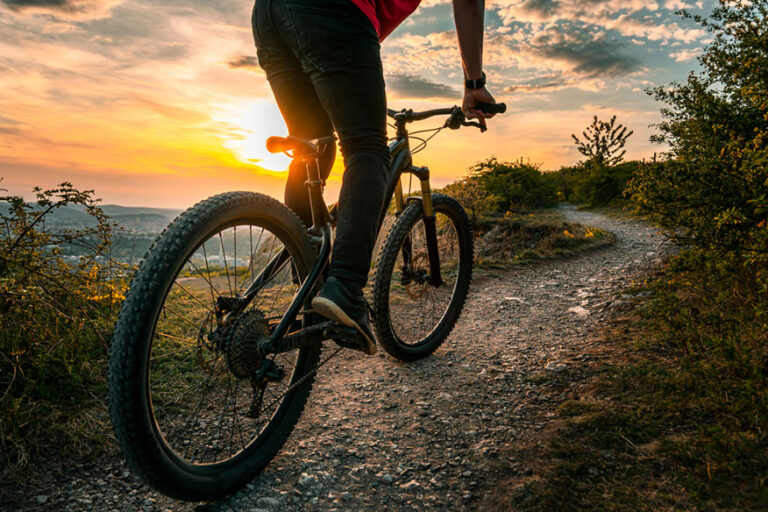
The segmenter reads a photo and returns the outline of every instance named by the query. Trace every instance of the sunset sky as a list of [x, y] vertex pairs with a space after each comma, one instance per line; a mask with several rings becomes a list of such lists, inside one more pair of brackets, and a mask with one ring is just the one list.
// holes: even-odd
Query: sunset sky
[[[92, 189], [109, 204], [182, 208], [210, 195], [229, 190], [256, 190], [281, 198], [287, 158], [266, 154], [265, 137], [286, 131], [255, 57], [250, 26], [251, 3], [237, 0], [0, 0], [0, 178], [0, 187], [26, 196], [34, 186], [49, 187], [66, 180], [83, 189]], [[509, 105], [508, 113], [491, 120], [488, 133], [469, 130], [441, 133], [416, 160], [431, 167], [436, 187], [461, 177], [469, 166], [492, 155], [504, 160], [527, 158], [549, 170], [580, 160], [569, 134], [581, 131], [595, 114], [605, 119], [613, 115], [636, 132], [628, 143], [628, 158], [644, 158], [661, 149], [648, 141], [661, 106], [643, 92], [646, 88], [686, 78], [709, 35], [673, 12], [682, 8], [706, 15], [715, 0], [692, 3], [682, 0], [486, 0], [485, 68], [491, 93]], [[418, 11], [381, 45], [391, 108], [452, 106], [460, 101], [461, 70], [449, 0], [424, 0]], [[330, 181], [328, 197], [335, 197], [341, 170], [339, 161]]]

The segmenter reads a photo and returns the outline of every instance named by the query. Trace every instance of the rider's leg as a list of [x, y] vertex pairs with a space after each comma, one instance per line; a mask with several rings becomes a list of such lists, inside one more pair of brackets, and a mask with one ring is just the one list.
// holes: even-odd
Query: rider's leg
[[[333, 126], [317, 96], [313, 84], [304, 72], [299, 61], [274, 30], [269, 11], [269, 0], [257, 0], [254, 7], [252, 22], [255, 40], [258, 50], [259, 65], [264, 69], [279, 108], [288, 128], [289, 134], [301, 138], [321, 138], [332, 134], [334, 130]], [[307, 227], [312, 224], [311, 210], [305, 183], [307, 179], [305, 163], [295, 160], [290, 163], [285, 192], [285, 204], [295, 211]], [[323, 180], [327, 179], [335, 159], [336, 150], [335, 145], [329, 144], [319, 159], [320, 169]]]
[[301, 64], [303, 70], [311, 80], [318, 97], [338, 133], [345, 169], [339, 200], [336, 237], [329, 274], [344, 283], [355, 296], [361, 296], [361, 291], [367, 280], [390, 163], [386, 129], [386, 97], [378, 36], [371, 22], [353, 3], [346, 0], [293, 0], [289, 3], [273, 1], [271, 7], [273, 26]]
[[[386, 98], [378, 37], [368, 18], [348, 0], [294, 0], [290, 3], [270, 0], [258, 0], [257, 5], [266, 5], [269, 13], [271, 33], [277, 34], [301, 64], [302, 70], [311, 81], [318, 97], [338, 133], [346, 168], [339, 201], [337, 232], [328, 281], [312, 306], [326, 316], [357, 328], [367, 341], [369, 354], [375, 352], [374, 337], [367, 318], [367, 310], [362, 297], [362, 287], [366, 284], [387, 178], [390, 159], [386, 141]], [[273, 76], [271, 84], [277, 83]]]

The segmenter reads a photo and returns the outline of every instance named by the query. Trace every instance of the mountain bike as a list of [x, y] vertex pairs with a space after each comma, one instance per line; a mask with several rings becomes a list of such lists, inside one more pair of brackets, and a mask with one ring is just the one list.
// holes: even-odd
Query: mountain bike
[[[154, 488], [172, 497], [189, 500], [213, 500], [233, 493], [261, 472], [284, 444], [306, 404], [316, 371], [345, 347], [357, 348], [356, 329], [326, 321], [307, 306], [323, 282], [329, 259], [336, 208], [326, 206], [317, 158], [326, 145], [335, 143], [335, 136], [309, 140], [292, 137], [270, 137], [266, 143], [270, 152], [284, 151], [305, 163], [313, 226], [307, 229], [292, 210], [271, 197], [249, 191], [219, 194], [196, 204], [173, 221], [155, 241], [133, 277], [115, 327], [109, 362], [109, 403], [113, 427], [123, 453], [133, 470]], [[410, 362], [434, 352], [452, 331], [464, 305], [472, 273], [473, 244], [467, 215], [458, 202], [445, 195], [431, 193], [429, 169], [412, 165], [412, 154], [423, 148], [431, 136], [412, 150], [409, 141], [421, 132], [408, 133], [407, 124], [439, 115], [449, 116], [443, 125], [430, 131], [482, 125], [466, 120], [458, 107], [421, 112], [388, 110], [397, 133], [391, 144], [391, 174], [380, 216], [379, 230], [393, 198], [396, 218], [379, 250], [372, 287], [371, 314], [380, 345], [395, 358]], [[420, 181], [420, 194], [410, 195], [404, 192], [401, 175], [410, 174]], [[330, 355], [321, 358], [321, 346], [332, 339], [337, 345]], [[504, 104], [484, 105], [486, 112], [504, 112]]]

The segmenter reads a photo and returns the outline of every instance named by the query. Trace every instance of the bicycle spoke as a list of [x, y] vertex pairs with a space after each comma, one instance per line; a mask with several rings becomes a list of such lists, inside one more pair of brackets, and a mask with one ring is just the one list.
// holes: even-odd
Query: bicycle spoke
[[213, 310], [208, 306], [204, 303], [196, 296], [185, 287], [176, 280], [173, 284], [181, 288], [185, 292], [200, 305], [204, 308], [210, 313], [213, 314]]
[[[282, 238], [262, 226], [247, 224], [233, 226], [212, 233], [191, 253], [165, 299], [155, 330], [149, 356], [150, 372], [149, 384], [154, 416], [167, 443], [179, 457], [193, 464], [216, 464], [236, 457], [262, 434], [275, 417], [291, 388], [290, 383], [297, 369], [297, 352], [280, 354], [274, 363], [286, 373], [284, 378], [265, 383], [262, 390], [254, 390], [231, 372], [228, 348], [232, 338], [227, 329], [235, 329], [240, 315], [257, 315], [258, 321], [278, 321], [297, 290], [294, 276], [299, 276], [292, 253], [277, 256], [288, 249]], [[232, 296], [241, 296], [250, 284], [262, 281], [261, 286], [246, 309], [230, 320], [230, 327], [219, 325], [213, 308], [224, 289]], [[255, 418], [248, 418], [246, 413], [253, 407], [260, 409]], [[208, 254], [208, 248], [217, 246], [218, 256]]]
[[[408, 252], [408, 267], [396, 264], [390, 283], [390, 313], [393, 333], [405, 344], [418, 344], [427, 339], [441, 323], [451, 301], [458, 271], [455, 258], [458, 241], [458, 236], [455, 226], [449, 218], [438, 215], [436, 219], [438, 242], [438, 252], [440, 259], [442, 283], [438, 288], [429, 283], [428, 277], [431, 269], [428, 256], [425, 227], [422, 220], [417, 221], [403, 238], [402, 244], [398, 252], [398, 261], [404, 252]], [[406, 284], [399, 284], [401, 280], [405, 280]]]
[[228, 267], [222, 234], [220, 231], [218, 234], [222, 256], [223, 262], [224, 262], [225, 272], [227, 277], [227, 281], [230, 293], [231, 296], [233, 292], [229, 274]]
[[[221, 296], [221, 293], [215, 288], [210, 279], [205, 277], [200, 269], [194, 263], [190, 258], [189, 263], [198, 273], [205, 282], [209, 285], [211, 296], [212, 303], [216, 303], [215, 295]], [[207, 266], [207, 255], [206, 257], [206, 268]]]

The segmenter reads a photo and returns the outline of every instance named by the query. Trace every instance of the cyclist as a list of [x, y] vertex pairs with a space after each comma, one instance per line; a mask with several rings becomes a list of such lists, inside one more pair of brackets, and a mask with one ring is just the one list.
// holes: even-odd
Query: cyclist
[[[329, 136], [336, 130], [345, 167], [338, 205], [336, 234], [328, 277], [323, 287], [312, 302], [313, 309], [329, 319], [357, 329], [360, 334], [362, 351], [369, 354], [376, 353], [376, 340], [368, 319], [368, 311], [362, 292], [367, 280], [391, 160], [387, 144], [385, 87], [379, 43], [418, 7], [420, 0], [255, 0], [252, 23], [257, 55], [291, 135], [309, 139]], [[485, 87], [485, 76], [482, 70], [482, 51], [484, 27], [484, 0], [453, 0], [453, 9], [465, 79], [465, 88], [462, 109], [468, 118], [478, 118], [482, 125], [490, 116], [476, 109], [478, 105], [495, 101]], [[306, 177], [304, 164], [295, 160], [290, 166], [284, 201], [307, 225], [311, 224], [311, 212], [304, 184]], [[319, 160], [323, 179], [328, 177], [335, 158], [335, 147], [329, 143]]]

